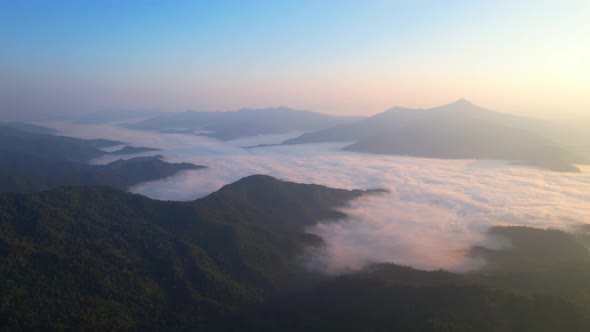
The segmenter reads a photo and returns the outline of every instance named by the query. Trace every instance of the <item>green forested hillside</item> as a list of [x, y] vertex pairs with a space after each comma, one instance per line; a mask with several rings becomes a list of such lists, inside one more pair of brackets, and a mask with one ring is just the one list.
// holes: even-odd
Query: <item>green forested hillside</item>
[[586, 312], [562, 298], [525, 294], [473, 284], [453, 283], [431, 286], [398, 284], [379, 279], [367, 279], [360, 275], [337, 277], [309, 290], [274, 299], [266, 303], [255, 311], [248, 322], [248, 329], [260, 331], [442, 331], [587, 331], [589, 324]]
[[79, 161], [87, 161], [106, 153], [98, 148], [101, 148], [124, 144], [121, 142], [103, 139], [87, 140], [62, 136], [57, 136], [45, 133], [27, 131], [22, 129], [5, 126], [0, 126], [0, 153], [11, 152], [13, 153], [18, 152], [23, 153], [50, 161], [58, 160]]
[[[221, 315], [227, 316], [242, 305], [261, 301], [265, 294], [277, 288], [280, 278], [288, 278], [298, 269], [295, 261], [303, 246], [316, 244], [321, 240], [303, 232], [303, 227], [320, 218], [342, 216], [331, 209], [365, 193], [361, 191], [348, 191], [286, 183], [265, 176], [253, 176], [223, 188], [220, 192], [198, 201], [186, 203], [158, 201], [104, 187], [69, 187], [39, 193], [19, 194], [0, 194], [0, 283], [2, 298], [0, 309], [0, 325], [12, 329], [68, 328], [79, 329], [84, 327], [96, 330], [133, 328], [154, 330], [203, 327], [209, 324], [225, 324], [215, 318]], [[256, 197], [256, 192], [276, 194], [280, 207], [262, 203], [265, 197]], [[310, 204], [305, 211], [298, 208], [308, 202], [315, 201], [315, 197], [324, 197], [323, 203]], [[248, 209], [235, 211], [219, 208], [225, 204]], [[279, 211], [286, 218], [277, 218]]]
[[[323, 245], [321, 239], [305, 232], [305, 227], [321, 219], [337, 221], [345, 215], [333, 209], [352, 199], [379, 191], [351, 191], [279, 181], [271, 177], [258, 175], [247, 177], [197, 201], [189, 202], [158, 201], [106, 187], [65, 187], [37, 193], [0, 193], [0, 330], [161, 330], [280, 331], [321, 330], [378, 331], [391, 330], [416, 331], [587, 331], [589, 327], [587, 291], [587, 255], [580, 251], [585, 242], [568, 233], [530, 229], [496, 228], [493, 235], [506, 237], [513, 245], [512, 249], [500, 251], [474, 249], [473, 255], [481, 255], [490, 262], [487, 269], [463, 275], [440, 271], [427, 272], [389, 264], [372, 266], [345, 276], [327, 276], [306, 270], [302, 265], [306, 248]], [[549, 241], [557, 253], [544, 260], [546, 253], [535, 241]], [[538, 265], [546, 265], [542, 275], [520, 273]], [[565, 271], [559, 269], [563, 257], [570, 257], [566, 263], [576, 268]], [[558, 285], [553, 282], [567, 280], [569, 285]], [[511, 262], [519, 260], [519, 271]], [[578, 297], [569, 291], [578, 288]], [[566, 271], [568, 278], [559, 279]]]
[[[105, 185], [123, 189], [138, 183], [167, 177], [175, 174], [182, 170], [199, 169], [205, 167], [186, 163], [167, 163], [159, 156], [134, 158], [129, 160], [119, 160], [106, 165], [90, 165], [84, 162], [108, 153], [98, 148], [122, 144], [120, 142], [101, 139], [87, 140], [46, 134], [43, 127], [33, 126], [34, 131], [25, 131], [20, 126], [16, 128], [5, 126], [0, 126], [0, 192], [25, 192], [46, 190], [61, 186], [84, 185]], [[146, 148], [139, 148], [127, 147], [119, 151], [143, 152], [153, 150]]]
[[249, 329], [260, 331], [299, 331], [303, 330], [374, 331], [587, 331], [590, 327], [590, 257], [583, 241], [577, 236], [560, 231], [518, 227], [495, 227], [490, 230], [490, 236], [501, 237], [511, 244], [509, 248], [494, 250], [475, 247], [470, 254], [485, 259], [486, 267], [464, 274], [457, 274], [444, 271], [422, 271], [392, 264], [375, 264], [357, 272], [324, 280], [306, 290], [277, 295], [247, 313], [245, 321]]
[[183, 170], [201, 169], [206, 167], [187, 163], [169, 163], [161, 160], [161, 156], [145, 157], [138, 157], [127, 160], [120, 160], [104, 165], [91, 165], [83, 163], [63, 160], [52, 161], [22, 153], [0, 153], [0, 192], [28, 192], [46, 190], [62, 186], [80, 186], [99, 185], [110, 186], [121, 189], [126, 189], [132, 185], [147, 181], [155, 180], [171, 176]]

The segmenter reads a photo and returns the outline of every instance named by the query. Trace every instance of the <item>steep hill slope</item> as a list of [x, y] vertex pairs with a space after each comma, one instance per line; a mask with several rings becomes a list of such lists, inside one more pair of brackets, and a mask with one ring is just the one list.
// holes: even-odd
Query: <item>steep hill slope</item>
[[[302, 273], [296, 262], [304, 246], [320, 244], [320, 239], [304, 232], [304, 226], [326, 217], [343, 217], [332, 209], [368, 192], [343, 190], [284, 182], [265, 176], [251, 176], [228, 186], [204, 199], [186, 203], [158, 201], [104, 187], [64, 188], [39, 193], [19, 194], [0, 194], [0, 285], [2, 301], [0, 305], [0, 327], [11, 329], [97, 329], [119, 330], [128, 328], [158, 330], [192, 329], [225, 324], [219, 317], [226, 316], [244, 304], [259, 302], [266, 293], [280, 286], [282, 282]], [[273, 201], [268, 203], [266, 195], [272, 195]]]

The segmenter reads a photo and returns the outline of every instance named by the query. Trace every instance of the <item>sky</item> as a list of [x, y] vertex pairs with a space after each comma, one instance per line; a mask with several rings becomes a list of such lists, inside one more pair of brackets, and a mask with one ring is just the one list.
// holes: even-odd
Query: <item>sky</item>
[[205, 110], [227, 110], [281, 106], [338, 114], [374, 114], [395, 106], [428, 108], [464, 98], [492, 110], [541, 117], [590, 117], [590, 1], [345, 1], [110, 1], [53, 1], [0, 0], [0, 120], [30, 114], [83, 113], [102, 110], [155, 109], [164, 111]]

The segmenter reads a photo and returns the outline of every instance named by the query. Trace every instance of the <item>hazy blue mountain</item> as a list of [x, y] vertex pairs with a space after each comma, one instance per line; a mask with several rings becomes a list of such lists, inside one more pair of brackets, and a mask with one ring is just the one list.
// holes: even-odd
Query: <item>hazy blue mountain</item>
[[10, 127], [0, 127], [0, 153], [5, 152], [20, 152], [48, 159], [79, 161], [86, 161], [106, 153], [98, 148], [113, 146], [123, 144], [122, 142], [103, 139], [97, 139], [87, 140], [69, 137], [34, 133], [24, 131]]
[[31, 123], [17, 122], [0, 122], [0, 128], [4, 127], [8, 127], [20, 130], [26, 132], [37, 134], [57, 134], [58, 132], [57, 130], [50, 128], [32, 124]]
[[546, 168], [556, 171], [580, 171], [571, 164], [584, 163], [584, 159], [544, 138], [524, 130], [503, 126], [468, 118], [456, 119], [442, 117], [438, 119], [421, 119], [404, 128], [363, 139], [343, 149], [350, 151], [446, 159], [494, 159], [509, 160]]
[[161, 156], [139, 157], [126, 160], [118, 160], [105, 165], [90, 165], [83, 163], [64, 160], [46, 159], [29, 154], [12, 152], [6, 153], [0, 152], [0, 192], [28, 192], [45, 190], [63, 186], [79, 186], [102, 185], [123, 189], [139, 183], [164, 178], [175, 174], [183, 170], [201, 169], [206, 167], [187, 163], [170, 163], [160, 160]]
[[120, 155], [127, 154], [133, 154], [147, 152], [156, 151], [160, 151], [160, 149], [153, 148], [143, 147], [126, 146], [118, 150], [110, 152], [110, 154]]
[[145, 119], [151, 117], [158, 116], [164, 113], [164, 112], [153, 110], [107, 110], [103, 111], [99, 111], [90, 113], [65, 116], [64, 119], [72, 121], [79, 124], [99, 124], [122, 121], [138, 119]]
[[510, 123], [512, 127], [520, 128], [535, 123], [541, 123], [540, 120], [491, 111], [475, 105], [464, 99], [461, 99], [453, 103], [429, 109], [415, 109], [399, 107], [394, 107], [388, 110], [365, 119], [347, 125], [337, 126], [320, 131], [303, 134], [299, 137], [288, 140], [283, 143], [288, 144], [316, 143], [321, 142], [354, 142], [380, 134], [398, 130], [413, 124], [417, 120], [427, 121], [431, 119], [435, 121], [443, 119], [469, 119], [498, 125]]
[[356, 142], [343, 149], [352, 151], [383, 154], [404, 155], [419, 157], [458, 159], [500, 159], [514, 161], [558, 171], [578, 171], [572, 164], [587, 163], [586, 159], [557, 143], [541, 133], [547, 125], [546, 121], [491, 111], [472, 104], [464, 99], [450, 104], [430, 109], [409, 109], [396, 107], [384, 112], [352, 124], [338, 126], [315, 132], [304, 134], [299, 137], [285, 141], [283, 144], [295, 144], [325, 142]]
[[353, 122], [362, 118], [355, 116], [334, 116], [315, 112], [295, 110], [284, 107], [279, 108], [257, 109], [242, 109], [237, 111], [219, 112], [202, 112], [190, 111], [163, 115], [133, 124], [127, 125], [131, 128], [145, 130], [155, 130], [165, 132], [178, 132], [183, 133], [200, 131], [199, 135], [203, 135], [222, 140], [230, 140], [244, 137], [268, 134], [280, 134], [299, 131], [314, 131], [340, 124]]
[[361, 120], [352, 123], [340, 125], [314, 132], [306, 133], [298, 137], [287, 140], [282, 144], [299, 144], [312, 143], [335, 142], [354, 142], [359, 140], [382, 132], [401, 128], [411, 123], [417, 119], [423, 117], [422, 111], [399, 107], [395, 107], [389, 110]]
[[[88, 140], [60, 136], [32, 133], [9, 127], [0, 127], [0, 191], [11, 191], [16, 192], [39, 191], [66, 185], [107, 185], [123, 189], [138, 183], [163, 178], [173, 175], [182, 170], [199, 169], [205, 167], [186, 163], [168, 163], [162, 160], [160, 156], [146, 157], [115, 161], [107, 165], [89, 165], [84, 162], [108, 153], [98, 148], [122, 144], [121, 142], [100, 139]], [[115, 151], [121, 153], [126, 153], [153, 150], [145, 148], [133, 148]]]
[[584, 153], [590, 153], [590, 145], [589, 147], [590, 137], [590, 118], [575, 118], [573, 119], [556, 119], [549, 121], [544, 121], [538, 126], [531, 126], [532, 131], [550, 138], [554, 141], [559, 143], [573, 150]]

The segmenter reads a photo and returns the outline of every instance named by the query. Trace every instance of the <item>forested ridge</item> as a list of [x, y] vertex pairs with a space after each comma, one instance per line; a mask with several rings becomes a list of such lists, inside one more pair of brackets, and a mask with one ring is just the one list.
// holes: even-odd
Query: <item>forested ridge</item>
[[[0, 308], [1, 326], [12, 329], [124, 329], [129, 327], [151, 330], [202, 327], [214, 322], [224, 324], [215, 317], [228, 315], [244, 304], [261, 301], [266, 294], [282, 286], [281, 281], [304, 273], [296, 261], [303, 246], [319, 244], [320, 239], [303, 231], [303, 227], [321, 218], [336, 218], [344, 216], [332, 208], [365, 193], [281, 182], [267, 176], [252, 176], [225, 187], [216, 193], [195, 202], [163, 202], [105, 187], [66, 187], [38, 193], [14, 194], [0, 194], [0, 234], [2, 304]], [[267, 194], [276, 197], [275, 204], [267, 204]]]
[[[127, 160], [118, 160], [106, 165], [91, 165], [86, 162], [90, 160], [109, 153], [99, 149], [123, 144], [122, 142], [102, 139], [87, 140], [62, 136], [57, 136], [48, 128], [25, 124], [11, 124], [3, 126], [0, 122], [0, 192], [25, 192], [46, 190], [66, 185], [75, 186], [102, 185], [125, 189], [139, 183], [164, 178], [185, 170], [201, 169], [205, 167], [188, 163], [169, 163], [163, 160], [163, 156], [138, 157]], [[112, 154], [131, 153], [153, 151], [154, 149], [127, 146]]]
[[[491, 261], [487, 269], [461, 275], [443, 271], [421, 271], [391, 264], [372, 265], [363, 270], [341, 276], [326, 276], [303, 268], [304, 249], [322, 245], [322, 238], [304, 232], [305, 227], [320, 220], [338, 220], [346, 216], [334, 209], [364, 194], [377, 194], [381, 191], [350, 191], [280, 181], [267, 176], [250, 176], [194, 202], [158, 201], [106, 187], [65, 187], [37, 193], [0, 193], [0, 294], [0, 325], [7, 330], [293, 330], [316, 330], [497, 331], [586, 331], [589, 326], [586, 295], [590, 294], [584, 278], [589, 271], [584, 239], [567, 233], [523, 228], [498, 228], [492, 231], [512, 239], [519, 251], [473, 250], [472, 255], [483, 255]], [[545, 253], [541, 247], [531, 245], [540, 238], [550, 241], [562, 253], [543, 260]], [[552, 280], [564, 273], [555, 267], [569, 265], [569, 285], [555, 285]], [[516, 258], [522, 271], [528, 266], [536, 266], [543, 274], [524, 274], [513, 267]]]

